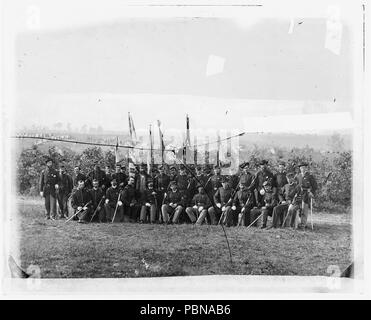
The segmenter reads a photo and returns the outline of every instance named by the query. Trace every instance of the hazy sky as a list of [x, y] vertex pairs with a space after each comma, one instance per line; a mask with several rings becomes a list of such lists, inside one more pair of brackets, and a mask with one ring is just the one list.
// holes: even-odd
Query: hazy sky
[[[208, 129], [223, 126], [227, 128], [243, 128], [243, 117], [273, 114], [287, 114], [334, 111], [350, 111], [352, 82], [350, 70], [349, 35], [345, 26], [342, 33], [341, 52], [337, 55], [325, 48], [326, 19], [296, 19], [293, 32], [289, 34], [290, 19], [263, 19], [245, 27], [231, 19], [213, 18], [167, 18], [161, 19], [139, 18], [115, 19], [110, 23], [46, 32], [23, 33], [17, 39], [17, 126], [37, 124], [51, 125], [57, 122], [71, 123], [72, 127], [80, 127], [84, 124], [102, 126], [108, 130], [127, 129], [127, 111], [132, 112], [137, 128], [145, 127], [160, 118], [165, 127], [184, 127], [184, 115], [188, 112], [195, 126]], [[222, 57], [225, 62], [221, 73], [206, 77], [206, 69], [210, 55]]]

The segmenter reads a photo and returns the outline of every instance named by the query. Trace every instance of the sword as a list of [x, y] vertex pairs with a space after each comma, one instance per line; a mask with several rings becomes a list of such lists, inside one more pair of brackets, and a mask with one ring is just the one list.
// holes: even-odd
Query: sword
[[87, 206], [91, 201], [91, 200], [83, 206], [82, 209], [81, 209], [78, 211], [73, 215], [65, 221], [65, 223], [69, 221], [73, 218], [78, 214], [83, 211], [83, 208]]
[[105, 197], [104, 195], [103, 195], [99, 203], [98, 204], [98, 205], [93, 214], [90, 220], [91, 223], [93, 219], [94, 218], [96, 213], [98, 209], [98, 206], [99, 208], [102, 201]]

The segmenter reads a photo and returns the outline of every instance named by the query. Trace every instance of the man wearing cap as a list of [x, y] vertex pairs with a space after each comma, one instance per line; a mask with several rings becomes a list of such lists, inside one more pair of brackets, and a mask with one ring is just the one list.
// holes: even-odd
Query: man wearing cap
[[[206, 194], [204, 188], [201, 184], [197, 184], [198, 193], [192, 198], [192, 202], [193, 206], [192, 207], [188, 207], [186, 208], [186, 212], [188, 216], [192, 223], [196, 222], [197, 225], [201, 225], [205, 219], [208, 212], [208, 210], [211, 205], [210, 199], [209, 198]], [[216, 220], [214, 215], [214, 217], [210, 217], [210, 219], [213, 219], [212, 224], [216, 224]]]
[[111, 185], [112, 175], [110, 166], [108, 165], [105, 166], [104, 177], [104, 183], [103, 181], [102, 186], [104, 185], [105, 187], [105, 192]]
[[287, 226], [296, 227], [296, 212], [300, 209], [301, 199], [301, 190], [298, 184], [295, 179], [295, 174], [292, 172], [288, 172], [287, 177], [288, 183], [284, 187], [284, 201], [280, 201], [279, 205], [276, 206], [273, 210], [273, 218], [272, 227], [276, 228], [280, 226], [284, 227]]
[[274, 194], [276, 194], [276, 185], [273, 173], [269, 170], [267, 166], [268, 162], [267, 160], [263, 160], [259, 162], [260, 168], [258, 171], [255, 175], [249, 187], [247, 188], [254, 193], [256, 205], [261, 208], [264, 204], [264, 203], [262, 192], [264, 195], [263, 184], [264, 182], [268, 182], [268, 183], [272, 188]]
[[[253, 222], [256, 217], [251, 215], [251, 210], [254, 206], [254, 198], [253, 194], [244, 183], [240, 182], [239, 189], [236, 193], [233, 199], [232, 206], [230, 213], [234, 218], [238, 216], [237, 224], [240, 225], [249, 226]], [[233, 220], [229, 217], [224, 221], [227, 226], [233, 225]]]
[[79, 179], [77, 188], [72, 197], [72, 207], [75, 211], [76, 212], [74, 213], [79, 212], [77, 215], [78, 221], [80, 223], [84, 223], [88, 221], [89, 221], [91, 213], [91, 204], [92, 200], [91, 195], [89, 191], [85, 186], [85, 180]]
[[58, 189], [58, 175], [57, 171], [53, 167], [53, 160], [50, 158], [46, 158], [46, 167], [41, 173], [39, 181], [39, 188], [41, 197], [44, 197], [45, 209], [46, 209], [45, 218], [54, 220], [56, 217], [56, 189]]
[[105, 185], [106, 181], [105, 173], [101, 170], [99, 165], [97, 162], [94, 166], [94, 170], [89, 173], [88, 176], [89, 186], [92, 186], [93, 182], [94, 179], [98, 181], [100, 187], [104, 190], [105, 190], [107, 186]]
[[147, 173], [146, 170], [146, 168], [144, 164], [141, 164], [140, 166], [139, 173], [136, 179], [135, 183], [135, 187], [136, 189], [139, 193], [141, 196], [143, 192], [144, 193], [147, 187], [147, 183], [150, 177]]
[[174, 181], [176, 182], [179, 190], [184, 193], [188, 193], [188, 192], [190, 188], [190, 184], [191, 182], [186, 172], [184, 165], [181, 165], [179, 168], [179, 173]]
[[181, 214], [186, 206], [185, 198], [184, 197], [183, 193], [179, 191], [175, 181], [171, 181], [173, 182], [170, 182], [170, 188], [171, 190], [167, 193], [165, 195], [164, 199], [164, 203], [161, 208], [163, 221], [165, 223], [169, 223], [170, 217], [169, 219], [169, 214], [173, 214], [173, 218], [172, 221], [173, 223], [177, 223]]
[[[231, 199], [233, 191], [231, 188], [227, 177], [223, 177], [222, 180], [222, 187], [218, 188], [218, 189], [214, 195], [213, 198], [217, 208], [221, 210], [221, 214], [224, 214], [224, 217], [229, 216], [232, 204], [232, 199]], [[217, 224], [219, 217], [220, 219], [219, 212], [216, 212], [214, 207], [210, 206], [208, 210], [209, 216], [210, 216], [211, 224]]]
[[264, 203], [265, 204], [261, 207], [262, 219], [262, 226], [261, 228], [263, 229], [267, 227], [267, 224], [268, 216], [272, 216], [274, 207], [277, 205], [276, 195], [273, 190], [272, 183], [268, 180], [263, 183], [263, 188], [260, 190], [265, 192], [261, 192]]
[[93, 179], [92, 184], [92, 188], [90, 191], [91, 196], [92, 200], [92, 211], [95, 216], [94, 215], [93, 221], [95, 221], [104, 222], [106, 218], [105, 216], [105, 212], [104, 203], [105, 194], [103, 190], [99, 185], [99, 180], [97, 179]]
[[308, 213], [310, 209], [311, 201], [314, 197], [317, 189], [317, 183], [313, 175], [309, 173], [308, 167], [308, 163], [303, 162], [298, 165], [301, 172], [297, 174], [295, 178], [301, 190], [302, 203], [301, 208], [301, 222], [298, 227], [302, 229], [306, 228]]
[[278, 171], [274, 176], [274, 180], [276, 185], [276, 189], [277, 193], [278, 201], [281, 202], [285, 200], [284, 193], [285, 184], [286, 186], [288, 183], [285, 170], [285, 162], [281, 161], [280, 161], [278, 165]]
[[198, 192], [197, 187], [197, 186], [200, 182], [203, 186], [206, 186], [207, 178], [204, 174], [201, 166], [197, 166], [195, 169], [195, 173], [196, 179], [195, 177], [191, 178], [190, 182], [189, 193], [189, 199], [192, 199], [194, 195]]
[[65, 165], [61, 164], [59, 168], [58, 179], [58, 184], [59, 188], [56, 191], [58, 202], [60, 212], [59, 213], [61, 219], [68, 217], [68, 205], [67, 207], [68, 200], [73, 188], [73, 184], [71, 176], [66, 173]]
[[[222, 186], [222, 182], [221, 184], [222, 178], [221, 171], [220, 167], [216, 165], [214, 168], [214, 174], [211, 176], [209, 184], [210, 185], [210, 189], [209, 189], [212, 195], [214, 195], [218, 189], [219, 188]], [[209, 187], [208, 185], [207, 187]]]
[[74, 172], [72, 178], [73, 182], [73, 186], [76, 191], [78, 185], [78, 181], [83, 180], [85, 182], [87, 178], [86, 177], [81, 171], [81, 170], [80, 166], [76, 165], [74, 168]]
[[142, 223], [146, 222], [148, 213], [149, 211], [149, 222], [151, 223], [155, 223], [156, 221], [157, 206], [158, 200], [158, 196], [153, 187], [153, 182], [149, 180], [147, 189], [142, 194], [140, 201], [141, 206], [140, 217], [140, 223]]
[[112, 179], [115, 179], [118, 186], [121, 191], [125, 186], [127, 183], [127, 176], [125, 172], [125, 166], [123, 166], [117, 163], [115, 167], [115, 172], [112, 176]]
[[104, 204], [106, 217], [107, 222], [112, 222], [116, 209], [116, 215], [114, 223], [115, 222], [120, 222], [122, 218], [123, 214], [123, 203], [122, 199], [119, 199], [120, 192], [117, 181], [114, 177], [111, 182], [111, 187], [109, 187], [106, 191], [105, 206]]
[[249, 169], [249, 163], [247, 162], [245, 162], [241, 164], [240, 167], [242, 171], [242, 173], [239, 178], [239, 182], [246, 186], [250, 186], [251, 182], [252, 184], [253, 177], [251, 173], [248, 169]]
[[176, 166], [171, 166], [170, 169], [170, 173], [169, 175], [170, 181], [176, 181], [177, 177], [177, 171]]
[[134, 177], [129, 177], [128, 183], [121, 192], [120, 197], [121, 198], [124, 205], [124, 221], [135, 222], [137, 222], [138, 216], [138, 212], [140, 209], [140, 205], [138, 201], [140, 197], [144, 192], [140, 193], [139, 192], [135, 187], [135, 181]]

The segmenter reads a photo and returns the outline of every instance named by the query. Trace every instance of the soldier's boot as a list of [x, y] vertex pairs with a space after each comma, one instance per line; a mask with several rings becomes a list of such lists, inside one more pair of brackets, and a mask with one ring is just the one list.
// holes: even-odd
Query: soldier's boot
[[265, 229], [267, 227], [268, 211], [266, 210], [263, 211], [262, 220], [262, 224], [261, 229]]
[[168, 209], [167, 205], [163, 205], [161, 209], [162, 215], [162, 219], [164, 223], [168, 223], [169, 222], [169, 218]]
[[217, 223], [217, 221], [214, 211], [209, 209], [208, 212], [210, 219], [210, 224], [212, 225], [216, 225]]
[[186, 212], [188, 216], [192, 223], [195, 223], [197, 220], [197, 218], [193, 211], [193, 208], [189, 208], [191, 207], [187, 208], [186, 207]]
[[243, 222], [244, 214], [243, 213], [239, 213], [238, 216], [238, 221], [237, 226], [241, 226]]
[[144, 223], [146, 219], [147, 213], [147, 208], [145, 205], [141, 207], [140, 216], [139, 222], [142, 223]]
[[202, 210], [202, 211], [198, 218], [196, 222], [197, 225], [201, 225], [202, 224], [205, 219], [206, 221], [206, 210]]

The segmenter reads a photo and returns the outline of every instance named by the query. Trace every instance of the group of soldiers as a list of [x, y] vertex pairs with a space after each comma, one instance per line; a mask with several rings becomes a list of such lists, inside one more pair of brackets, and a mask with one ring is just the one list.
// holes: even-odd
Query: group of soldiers
[[[127, 173], [125, 166], [116, 163], [114, 173], [108, 165], [102, 171], [97, 163], [93, 170], [86, 175], [76, 166], [72, 175], [68, 174], [64, 165], [60, 164], [58, 170], [54, 166], [53, 160], [49, 157], [40, 177], [40, 195], [45, 198], [46, 219], [74, 219], [81, 223], [94, 222], [127, 222], [176, 224], [181, 223], [208, 224], [215, 225], [257, 227], [264, 228], [290, 227], [303, 229], [307, 227], [307, 220], [317, 188], [316, 180], [310, 172], [308, 163], [299, 163], [297, 172], [286, 172], [284, 162], [280, 162], [274, 174], [268, 167], [268, 161], [262, 159], [255, 173], [247, 162], [241, 164], [239, 174], [222, 175], [220, 167], [197, 166], [191, 167], [185, 164], [168, 166], [164, 165], [158, 167], [151, 175], [147, 174], [147, 168], [143, 164], [134, 172]], [[57, 214], [57, 202], [59, 209]]]

